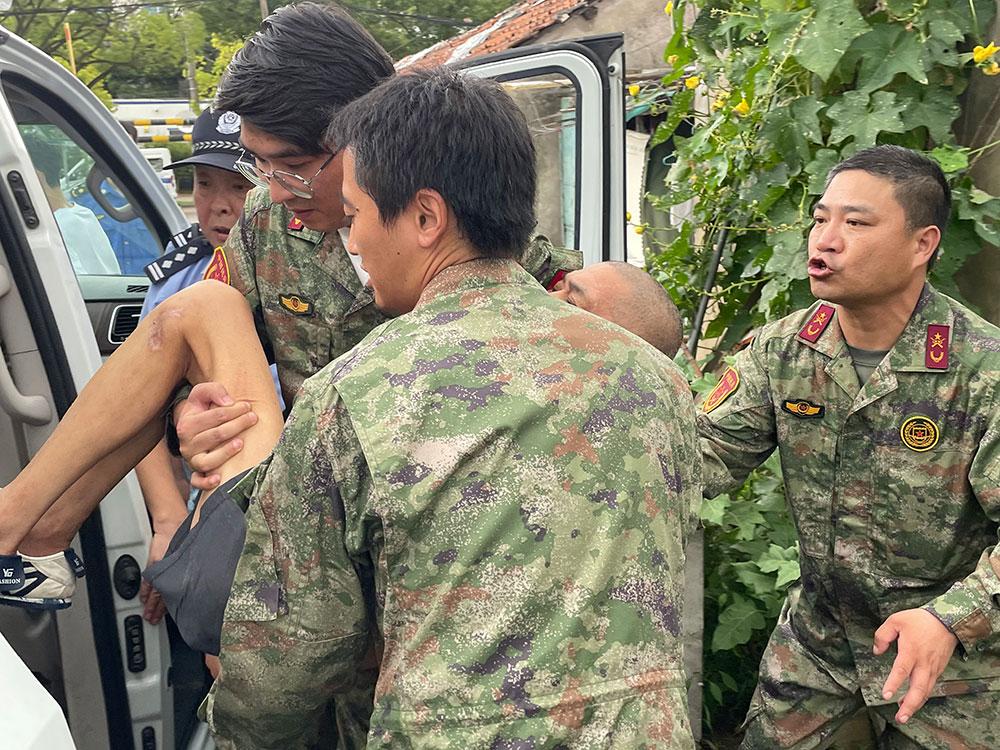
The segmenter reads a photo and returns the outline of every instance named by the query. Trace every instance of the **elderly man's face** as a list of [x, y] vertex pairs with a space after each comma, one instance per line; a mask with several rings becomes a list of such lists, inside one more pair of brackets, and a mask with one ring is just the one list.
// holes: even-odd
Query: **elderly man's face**
[[596, 264], [569, 273], [560, 280], [550, 294], [559, 299], [624, 327], [624, 321], [616, 320], [615, 311], [618, 306], [614, 304], [616, 300], [621, 299], [627, 292], [624, 282], [611, 266], [603, 264]]

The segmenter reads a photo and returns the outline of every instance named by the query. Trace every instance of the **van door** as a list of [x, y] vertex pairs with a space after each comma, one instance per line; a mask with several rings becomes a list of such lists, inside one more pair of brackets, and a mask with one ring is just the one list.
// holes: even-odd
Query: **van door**
[[[0, 30], [0, 396], [0, 486], [10, 480], [38, 449], [102, 360], [133, 329], [147, 284], [142, 267], [160, 254], [167, 238], [188, 224], [130, 138], [102, 104], [65, 69], [16, 36]], [[66, 712], [77, 748], [173, 748], [175, 744], [174, 698], [169, 679], [170, 643], [165, 625], [151, 626], [142, 621], [137, 589], [150, 538], [148, 518], [136, 479], [131, 474], [107, 497], [81, 530], [76, 545], [88, 570], [70, 608], [56, 613], [36, 613], [0, 606], [0, 631]]]
[[609, 34], [568, 42], [529, 46], [474, 59], [459, 66], [474, 74], [500, 80], [525, 113], [535, 143], [538, 169], [536, 209], [539, 232], [558, 245], [583, 251], [585, 265], [606, 260], [625, 260], [624, 91], [624, 35]]

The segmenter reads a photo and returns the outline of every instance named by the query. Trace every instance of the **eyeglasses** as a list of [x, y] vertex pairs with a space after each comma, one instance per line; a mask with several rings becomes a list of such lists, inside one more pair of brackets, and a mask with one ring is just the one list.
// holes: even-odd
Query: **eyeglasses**
[[245, 149], [234, 165], [238, 171], [252, 183], [261, 187], [268, 187], [270, 180], [273, 178], [294, 196], [305, 199], [310, 199], [314, 197], [313, 183], [337, 155], [337, 151], [332, 152], [310, 179], [290, 172], [280, 170], [264, 171], [258, 168], [253, 160], [248, 159]]

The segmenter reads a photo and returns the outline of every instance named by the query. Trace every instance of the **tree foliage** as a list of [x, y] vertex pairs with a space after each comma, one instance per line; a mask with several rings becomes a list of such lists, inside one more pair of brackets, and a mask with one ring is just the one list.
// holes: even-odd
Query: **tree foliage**
[[[154, 6], [136, 2], [113, 2], [109, 0], [17, 0], [10, 12], [0, 15], [0, 23], [70, 68], [63, 23], [71, 25], [78, 76], [104, 99], [130, 97], [186, 97], [186, 62], [195, 59], [200, 97], [210, 96], [222, 70], [242, 43], [257, 30], [261, 21], [260, 0], [234, 0], [225, 4], [208, 0]], [[395, 59], [414, 53], [483, 21], [510, 5], [509, 0], [425, 0], [417, 6], [409, 0], [363, 0], [341, 4], [374, 35]], [[291, 2], [284, 0], [267, 4], [271, 12]]]

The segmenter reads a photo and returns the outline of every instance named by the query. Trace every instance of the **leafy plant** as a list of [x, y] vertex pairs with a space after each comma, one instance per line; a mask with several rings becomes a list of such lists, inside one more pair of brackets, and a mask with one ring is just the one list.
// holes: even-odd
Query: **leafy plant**
[[[996, 48], [982, 40], [995, 8], [994, 0], [887, 0], [875, 3], [846, 0], [711, 0], [701, 5], [693, 25], [680, 22], [688, 2], [667, 5], [675, 28], [663, 54], [671, 70], [662, 85], [676, 87], [668, 115], [651, 138], [653, 146], [672, 138], [677, 151], [662, 195], [649, 196], [655, 207], [667, 211], [693, 200], [693, 207], [670, 240], [658, 244], [651, 238], [650, 267], [684, 310], [693, 311], [711, 269], [711, 250], [722, 232], [727, 232], [713, 291], [714, 315], [704, 334], [723, 353], [752, 328], [810, 303], [803, 249], [804, 227], [830, 167], [858, 150], [879, 143], [894, 143], [925, 151], [940, 164], [951, 182], [956, 209], [931, 280], [942, 292], [961, 297], [953, 277], [968, 256], [977, 252], [983, 241], [1000, 245], [1000, 201], [973, 186], [968, 170], [994, 143], [975, 150], [958, 145], [950, 127], [960, 113], [959, 98], [972, 76], [1000, 74]], [[686, 120], [692, 127], [690, 136], [679, 136], [678, 127]]]

